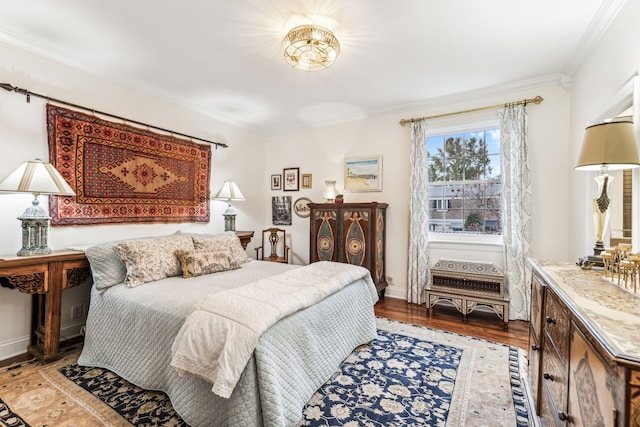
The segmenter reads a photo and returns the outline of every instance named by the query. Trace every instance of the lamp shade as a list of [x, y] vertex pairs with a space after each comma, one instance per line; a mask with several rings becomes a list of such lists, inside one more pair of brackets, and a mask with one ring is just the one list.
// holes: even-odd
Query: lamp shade
[[329, 180], [325, 181], [325, 187], [322, 194], [328, 201], [333, 201], [338, 193], [338, 192], [335, 185], [336, 185], [336, 181], [334, 180]]
[[316, 25], [303, 25], [291, 29], [282, 41], [281, 47], [286, 61], [294, 68], [305, 71], [315, 71], [325, 69], [334, 63], [340, 51], [340, 45], [334, 34], [329, 30], [323, 27]]
[[234, 200], [245, 200], [243, 195], [238, 186], [234, 182], [230, 180], [226, 180], [212, 198], [218, 200], [225, 200], [229, 201]]
[[625, 121], [611, 122], [594, 125], [586, 128], [584, 137], [581, 148], [575, 168], [577, 170], [598, 171], [604, 166], [610, 170], [635, 168], [640, 166], [637, 146], [633, 126], [633, 122]]
[[26, 161], [23, 163], [0, 183], [0, 191], [5, 192], [21, 192], [37, 194], [45, 194], [67, 196], [73, 196], [76, 194], [56, 169], [49, 163], [44, 163], [39, 158], [33, 161]]

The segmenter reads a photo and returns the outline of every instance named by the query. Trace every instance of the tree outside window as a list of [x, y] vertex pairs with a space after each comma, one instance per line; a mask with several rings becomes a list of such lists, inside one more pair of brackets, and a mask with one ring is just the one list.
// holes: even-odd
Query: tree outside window
[[[502, 225], [501, 220], [501, 208], [500, 133], [498, 128], [490, 128], [461, 133], [432, 136], [427, 137], [429, 185], [429, 200], [442, 200], [430, 205], [430, 230], [445, 233], [459, 232], [481, 234], [500, 234]], [[443, 210], [441, 206], [448, 206]]]

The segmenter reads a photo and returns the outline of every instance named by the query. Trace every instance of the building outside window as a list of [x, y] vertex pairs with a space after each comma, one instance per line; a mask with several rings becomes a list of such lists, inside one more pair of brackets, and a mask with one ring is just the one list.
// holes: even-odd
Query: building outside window
[[429, 228], [432, 232], [449, 233], [501, 234], [502, 227], [501, 214], [501, 204], [502, 194], [500, 160], [500, 131], [497, 125], [462, 132], [434, 133], [427, 136], [426, 141], [428, 154], [430, 217]]

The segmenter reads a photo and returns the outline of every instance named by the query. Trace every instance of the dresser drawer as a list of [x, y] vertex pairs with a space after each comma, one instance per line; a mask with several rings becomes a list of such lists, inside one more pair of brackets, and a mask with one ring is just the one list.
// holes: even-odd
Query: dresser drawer
[[[558, 411], [566, 412], [568, 386], [566, 365], [561, 360], [555, 348], [547, 343], [543, 345], [542, 364], [542, 381], [549, 393], [551, 399]], [[545, 332], [545, 339], [549, 340], [549, 334]]]
[[545, 300], [544, 310], [545, 316], [545, 328], [548, 337], [551, 343], [556, 348], [562, 364], [566, 364], [568, 356], [569, 334], [569, 330], [570, 324], [568, 314], [562, 307], [553, 293], [548, 291]]

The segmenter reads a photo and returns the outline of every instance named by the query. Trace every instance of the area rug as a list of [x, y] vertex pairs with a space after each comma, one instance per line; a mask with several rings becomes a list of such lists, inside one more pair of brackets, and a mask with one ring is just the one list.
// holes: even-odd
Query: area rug
[[[524, 352], [514, 347], [384, 319], [377, 319], [379, 336], [372, 344], [359, 347], [342, 364], [339, 371], [316, 392], [305, 407], [298, 426], [469, 426], [497, 426], [522, 427], [532, 425], [524, 385]], [[75, 364], [80, 351], [75, 349], [56, 362], [44, 365], [34, 362], [0, 370], [0, 426], [117, 426], [144, 425], [185, 426], [173, 409], [164, 393], [142, 390], [105, 369], [81, 367]]]
[[75, 197], [50, 196], [51, 225], [81, 225], [111, 223], [168, 222], [208, 222], [210, 214], [209, 187], [211, 146], [172, 136], [160, 134], [122, 123], [116, 123], [91, 115], [48, 104], [47, 109], [47, 127], [49, 151], [49, 161], [54, 165], [76, 193]]

